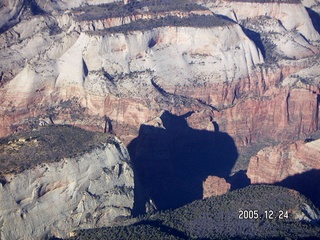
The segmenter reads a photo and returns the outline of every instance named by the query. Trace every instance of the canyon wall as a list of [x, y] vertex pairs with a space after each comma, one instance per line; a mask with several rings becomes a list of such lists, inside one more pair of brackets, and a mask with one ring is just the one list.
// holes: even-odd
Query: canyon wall
[[[163, 179], [162, 192], [171, 197], [180, 191], [189, 198], [183, 203], [180, 198], [175, 206], [203, 197], [203, 183], [209, 175], [227, 179], [243, 150], [255, 144], [284, 142], [303, 139], [319, 129], [319, 86], [320, 80], [319, 35], [310, 16], [310, 12], [300, 3], [271, 3], [224, 1], [197, 1], [206, 9], [189, 12], [182, 9], [155, 13], [145, 7], [132, 10], [135, 14], [123, 11], [121, 17], [107, 17], [108, 5], [85, 8], [85, 3], [100, 4], [110, 1], [75, 1], [68, 3], [59, 0], [50, 4], [46, 1], [32, 1], [33, 5], [21, 5], [23, 1], [15, 1], [1, 8], [4, 25], [0, 40], [0, 137], [45, 125], [68, 124], [95, 131], [114, 133], [123, 141], [144, 164], [140, 173], [151, 198], [145, 201], [153, 201], [161, 210], [171, 205], [160, 204], [164, 197], [158, 195], [157, 179], [153, 179], [155, 165], [159, 175], [165, 173], [170, 176]], [[176, 153], [175, 145], [180, 146], [181, 157], [196, 145], [203, 156], [205, 163], [210, 162], [210, 153], [219, 154], [210, 168], [201, 170], [193, 181], [196, 187], [187, 180], [179, 182], [172, 181], [177, 174], [187, 178], [172, 160]], [[291, 174], [295, 167], [286, 166], [287, 172], [279, 175], [270, 161], [271, 176], [262, 172], [262, 176], [270, 176], [266, 181], [280, 181]], [[251, 161], [248, 174], [254, 184], [259, 182], [261, 169]], [[163, 123], [168, 116], [182, 125], [175, 129]], [[224, 170], [219, 170], [224, 155], [229, 157]], [[186, 138], [198, 137], [192, 140], [182, 139], [175, 135], [179, 129]], [[31, 9], [35, 6], [48, 13], [40, 14]], [[157, 145], [155, 136], [163, 137], [161, 146]], [[226, 140], [232, 151], [222, 148]], [[101, 13], [98, 18], [90, 19], [96, 11]], [[172, 137], [170, 146], [163, 136]], [[190, 172], [194, 163], [191, 158], [188, 168]], [[164, 186], [173, 182], [173, 188], [168, 189]], [[127, 9], [136, 5], [118, 5]], [[158, 156], [153, 155], [152, 149], [160, 152]], [[193, 152], [195, 160], [199, 158], [199, 154]], [[148, 179], [156, 183], [152, 187]], [[91, 15], [84, 10], [90, 8]], [[209, 139], [206, 144], [202, 139]]]
[[290, 144], [285, 144], [285, 143], [272, 147], [265, 148], [259, 151], [256, 156], [253, 156], [250, 161], [247, 174], [250, 179], [252, 184], [265, 183], [273, 183], [280, 182], [290, 176], [303, 173], [313, 169], [320, 169], [320, 162], [319, 160], [320, 152], [319, 148], [320, 144], [320, 140], [317, 140], [309, 142], [304, 142], [300, 141]]
[[311, 199], [316, 206], [320, 208], [320, 190], [318, 182], [320, 181], [320, 164], [319, 157], [320, 153], [319, 148], [320, 140], [315, 140], [309, 137], [305, 142], [299, 141], [292, 143], [282, 143], [273, 147], [265, 148], [261, 150], [254, 156], [250, 160], [249, 166], [247, 171], [247, 175], [251, 181], [251, 184], [274, 184], [286, 187], [297, 191]]
[[[42, 119], [49, 123], [71, 124], [89, 129], [103, 131], [105, 124], [105, 115], [112, 121], [114, 132], [127, 143], [136, 136], [139, 126], [155, 117], [160, 116], [162, 110], [168, 110], [175, 114], [183, 114], [193, 110], [196, 114], [188, 119], [188, 123], [196, 129], [211, 129], [211, 119], [215, 119], [223, 131], [230, 133], [240, 147], [268, 138], [279, 140], [305, 135], [317, 130], [317, 82], [300, 86], [282, 86], [281, 82], [288, 76], [298, 79], [297, 73], [312, 66], [316, 69], [318, 58], [308, 58], [294, 61], [284, 60], [278, 65], [266, 65], [260, 49], [245, 35], [240, 26], [233, 23], [209, 28], [198, 28], [167, 26], [144, 31], [110, 33], [90, 32], [76, 33], [75, 20], [70, 20], [70, 16], [62, 15], [57, 22], [51, 18], [36, 16], [33, 21], [47, 23], [36, 28], [28, 26], [29, 21], [23, 21], [10, 31], [5, 33], [3, 41], [9, 38], [12, 44], [20, 39], [14, 50], [6, 47], [2, 54], [6, 61], [2, 63], [1, 107], [1, 135], [4, 136], [20, 129], [28, 128]], [[58, 33], [52, 36], [52, 28], [68, 29], [69, 33]], [[18, 37], [14, 37], [14, 32], [20, 33]], [[304, 98], [298, 97], [302, 94]]]
[[94, 228], [112, 225], [120, 218], [130, 216], [134, 199], [133, 191], [134, 185], [133, 172], [127, 150], [119, 140], [113, 139], [114, 143], [106, 143], [100, 148], [93, 149], [89, 152], [73, 157], [68, 157], [51, 162], [46, 159], [40, 164], [19, 173], [5, 173], [0, 186], [0, 219], [1, 239], [46, 239], [50, 237], [66, 238], [74, 230], [86, 228]]

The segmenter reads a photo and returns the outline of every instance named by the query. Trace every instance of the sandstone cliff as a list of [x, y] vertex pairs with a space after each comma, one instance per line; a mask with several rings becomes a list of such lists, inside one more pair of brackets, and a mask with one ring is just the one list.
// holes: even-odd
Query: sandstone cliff
[[206, 180], [203, 183], [203, 198], [207, 198], [213, 196], [217, 196], [222, 195], [226, 193], [230, 190], [230, 186], [231, 187], [229, 183], [227, 183], [225, 179], [216, 177], [214, 176], [208, 176]]
[[[7, 139], [1, 139], [1, 155], [11, 161], [7, 167], [2, 166], [2, 184], [0, 184], [0, 219], [1, 239], [45, 239], [51, 236], [62, 238], [68, 237], [71, 232], [78, 229], [100, 227], [111, 225], [121, 217], [130, 216], [133, 205], [133, 194], [134, 180], [129, 155], [123, 144], [113, 137], [108, 137], [102, 142], [81, 153], [72, 153], [71, 145], [79, 141], [84, 141], [86, 135], [96, 138], [91, 134], [81, 130], [64, 128], [61, 134], [57, 126], [31, 132], [25, 137], [20, 136], [18, 140], [13, 140], [17, 137], [11, 137], [8, 144]], [[49, 151], [46, 147], [56, 148], [61, 142], [61, 138], [69, 141], [64, 143], [67, 147], [61, 147], [64, 158], [52, 159], [59, 150]], [[49, 154], [39, 163], [33, 163], [40, 154]], [[30, 164], [24, 169], [19, 168], [26, 160]], [[24, 159], [19, 159], [19, 154], [24, 154]], [[60, 133], [55, 139], [55, 131]], [[41, 146], [40, 151], [36, 146]], [[89, 141], [98, 141], [93, 139]]]
[[279, 182], [287, 178], [287, 177], [306, 172], [312, 169], [320, 169], [320, 163], [319, 159], [320, 153], [320, 140], [314, 140], [316, 141], [306, 142], [307, 143], [301, 141], [291, 144], [280, 144], [274, 147], [270, 147], [263, 149], [257, 153], [257, 155], [252, 157], [249, 165], [247, 174], [250, 179], [252, 184], [263, 183], [272, 183]]
[[315, 41], [319, 39], [319, 34], [314, 28], [311, 20], [306, 9], [304, 7], [299, 1], [264, 1], [266, 2], [258, 1], [228, 1], [204, 1], [211, 10], [216, 13], [220, 13], [229, 17], [234, 20], [238, 22], [242, 21], [256, 18], [260, 16], [264, 16], [273, 19], [277, 19], [282, 26], [288, 31], [296, 31], [302, 34], [306, 38], [311, 41]]
[[280, 185], [298, 191], [313, 201], [313, 202], [318, 208], [320, 205], [320, 190], [318, 182], [319, 182], [320, 178], [319, 146], [320, 140], [314, 140], [310, 138], [304, 142], [300, 141], [293, 143], [283, 143], [275, 146], [262, 149], [256, 155], [251, 158], [247, 173], [248, 176], [251, 180], [251, 184], [259, 184], [264, 183]]
[[[320, 57], [317, 18], [318, 1], [304, 1], [304, 5], [296, 1], [277, 2], [197, 1], [183, 5], [180, 1], [163, 1], [154, 9], [149, 3], [154, 1], [134, 1], [130, 4], [115, 3], [100, 5], [95, 4], [114, 2], [109, 0], [45, 1], [17, 1], [1, 1], [0, 16], [0, 120], [0, 137], [46, 125], [67, 124], [95, 131], [115, 134], [128, 146], [137, 168], [137, 183], [142, 204], [148, 202], [160, 209], [177, 207], [221, 190], [227, 191], [243, 174], [230, 180], [231, 173], [247, 168], [248, 158], [240, 163], [236, 159], [252, 146], [302, 139], [319, 129]], [[2, 211], [0, 223], [4, 239], [54, 236], [66, 237], [72, 230], [110, 225], [119, 217], [130, 215], [133, 204], [133, 175], [124, 146], [114, 139], [98, 148], [90, 148], [80, 154], [59, 155], [54, 162], [34, 154], [32, 167], [26, 162], [6, 165], [14, 168], [2, 173], [1, 200]], [[315, 147], [299, 142], [294, 145], [282, 145], [262, 151], [250, 162], [248, 175], [253, 183], [282, 181], [295, 174], [302, 174], [319, 166], [310, 153], [318, 154]], [[5, 143], [5, 152], [14, 153], [39, 145], [31, 136]], [[16, 231], [10, 231], [14, 221], [20, 226]]]
[[[4, 84], [1, 90], [1, 100], [3, 108], [1, 129], [2, 135], [8, 134], [14, 125], [22, 126], [38, 116], [49, 117], [48, 108], [54, 110], [55, 123], [69, 123], [90, 126], [94, 121], [97, 128], [101, 130], [104, 124], [103, 117], [107, 116], [120, 126], [117, 130], [121, 136], [122, 125], [128, 125], [137, 129], [141, 124], [160, 114], [161, 110], [166, 109], [179, 113], [184, 113], [190, 110], [204, 108], [211, 109], [202, 103], [196, 102], [198, 98], [210, 105], [221, 105], [230, 104], [232, 96], [225, 100], [210, 93], [220, 81], [230, 81], [235, 78], [242, 78], [249, 75], [253, 66], [263, 62], [262, 55], [250, 39], [248, 39], [239, 26], [231, 23], [205, 28], [197, 28], [168, 26], [142, 31], [136, 31], [129, 34], [121, 32], [110, 34], [82, 33], [78, 36], [75, 30], [67, 34], [63, 32], [56, 34], [53, 39], [50, 35], [49, 23], [41, 29], [33, 29], [26, 26], [26, 22], [22, 22], [11, 31], [18, 32], [21, 39], [21, 31], [29, 29], [27, 36], [38, 35], [36, 42], [30, 36], [17, 45], [17, 50], [8, 49], [2, 53], [6, 61], [2, 63], [3, 82], [10, 80], [9, 84]], [[59, 104], [65, 101], [70, 101], [73, 109], [82, 108], [82, 118], [76, 117], [72, 119], [61, 111]], [[154, 86], [151, 81], [155, 76], [158, 80], [157, 84], [173, 97], [163, 96]], [[190, 106], [178, 102], [179, 96], [185, 96], [193, 101]], [[64, 29], [71, 26], [66, 26], [53, 23], [53, 27]], [[41, 17], [34, 17], [35, 21], [52, 21]], [[19, 99], [12, 101], [17, 95]]]
[[[158, 27], [132, 31], [140, 22], [137, 18], [120, 28], [111, 28], [116, 24], [111, 21], [111, 25], [100, 25], [99, 20], [91, 22], [80, 21], [77, 14], [72, 12], [58, 12], [54, 15], [35, 15], [23, 20], [18, 24], [1, 35], [1, 58], [6, 60], [1, 62], [0, 135], [4, 136], [41, 122], [71, 124], [93, 130], [104, 131], [107, 116], [112, 126], [112, 131], [128, 144], [137, 134], [140, 125], [160, 115], [163, 109], [179, 115], [192, 111], [195, 113], [187, 119], [190, 126], [199, 129], [212, 129], [211, 118], [218, 122], [221, 130], [230, 133], [239, 148], [264, 140], [273, 139], [277, 141], [304, 136], [318, 129], [317, 103], [318, 81], [302, 81], [302, 85], [282, 84], [285, 78], [299, 80], [304, 70], [304, 79], [312, 79], [319, 63], [316, 41], [318, 36], [313, 27], [309, 17], [300, 4], [278, 4], [272, 3], [264, 5], [266, 12], [261, 12], [259, 3], [244, 3], [255, 7], [252, 15], [247, 15], [237, 2], [225, 2], [212, 9], [213, 2], [206, 4], [214, 13], [225, 14], [221, 9], [232, 8], [237, 17], [237, 23], [220, 18], [205, 10], [207, 15], [196, 18], [187, 14], [180, 16], [178, 12], [169, 12], [153, 21], [145, 19], [142, 26], [164, 22], [177, 15], [172, 21]], [[289, 9], [300, 14], [301, 18], [294, 18]], [[179, 21], [190, 21], [184, 26], [179, 25]], [[146, 9], [142, 16], [151, 16]], [[255, 33], [261, 34], [260, 43]], [[91, 27], [86, 31], [85, 24]], [[208, 26], [202, 23], [209, 22]]]

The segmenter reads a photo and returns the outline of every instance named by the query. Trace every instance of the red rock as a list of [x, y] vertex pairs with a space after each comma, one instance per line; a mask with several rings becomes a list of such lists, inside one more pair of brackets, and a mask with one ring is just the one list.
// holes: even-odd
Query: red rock
[[250, 159], [250, 163], [248, 168], [247, 175], [251, 180], [251, 184], [266, 183], [272, 183], [279, 182], [285, 179], [290, 176], [308, 171], [312, 169], [320, 169], [320, 140], [316, 140], [311, 142], [305, 143], [301, 141], [296, 142], [292, 144], [287, 144], [283, 143], [276, 146], [272, 147], [265, 148], [259, 151], [256, 156], [254, 156]]
[[231, 186], [229, 183], [227, 183], [225, 179], [214, 176], [208, 176], [206, 180], [203, 183], [203, 198], [207, 198], [212, 196], [216, 196], [224, 194], [230, 190]]

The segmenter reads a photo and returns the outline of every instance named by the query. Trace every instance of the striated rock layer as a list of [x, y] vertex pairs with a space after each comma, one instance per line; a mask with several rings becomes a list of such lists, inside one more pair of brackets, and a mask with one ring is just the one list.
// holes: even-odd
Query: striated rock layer
[[[101, 227], [111, 225], [120, 217], [130, 216], [133, 205], [133, 189], [134, 185], [133, 172], [129, 160], [129, 154], [121, 142], [114, 138], [113, 142], [105, 143], [99, 148], [95, 148], [86, 153], [72, 157], [68, 157], [52, 162], [43, 163], [18, 173], [4, 174], [4, 179], [0, 185], [0, 221], [1, 239], [46, 239], [51, 236], [62, 238], [68, 237], [71, 232], [78, 229]], [[18, 144], [23, 144], [22, 139]]]
[[[0, 87], [0, 137], [39, 125], [56, 124], [69, 124], [96, 131], [114, 133], [128, 145], [137, 135], [141, 125], [161, 116], [163, 109], [179, 116], [190, 113], [186, 118], [188, 125], [195, 129], [214, 130], [212, 122], [216, 122], [220, 131], [230, 134], [239, 149], [263, 141], [282, 141], [302, 138], [318, 129], [319, 75], [319, 36], [307, 12], [301, 3], [255, 3], [228, 1], [205, 1], [206, 10], [199, 11], [195, 14], [188, 14], [184, 11], [174, 11], [169, 8], [160, 14], [148, 13], [148, 8], [138, 9], [137, 19], [126, 12], [119, 18], [106, 18], [90, 20], [81, 19], [81, 11], [56, 12], [45, 15], [31, 15], [0, 35]], [[38, 1], [38, 7], [44, 9], [54, 9], [53, 5]], [[103, 13], [105, 6], [94, 6], [90, 11]], [[74, 6], [78, 6], [87, 1], [77, 1]], [[89, 1], [94, 4], [108, 1]], [[67, 3], [56, 1], [59, 6]], [[72, 8], [71, 4], [60, 9]], [[214, 15], [209, 10], [224, 17]]]
[[290, 176], [303, 173], [313, 169], [320, 169], [320, 140], [316, 140], [306, 143], [301, 141], [291, 144], [280, 144], [274, 147], [265, 148], [259, 151], [257, 155], [252, 157], [248, 169], [247, 174], [250, 179], [252, 184], [263, 183], [273, 183], [280, 182]]

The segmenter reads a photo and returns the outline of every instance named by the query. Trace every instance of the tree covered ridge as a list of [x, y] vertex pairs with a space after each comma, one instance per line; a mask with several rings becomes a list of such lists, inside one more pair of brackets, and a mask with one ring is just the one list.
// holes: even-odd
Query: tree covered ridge
[[[263, 239], [283, 239], [288, 238], [293, 239], [297, 239], [320, 236], [320, 226], [314, 225], [294, 219], [295, 213], [300, 212], [303, 206], [307, 204], [319, 212], [309, 200], [295, 191], [280, 187], [268, 185], [255, 185], [233, 191], [221, 196], [212, 197], [207, 199], [195, 201], [175, 210], [169, 210], [152, 215], [142, 216], [133, 224], [126, 226], [121, 226], [97, 229], [83, 230], [77, 232], [77, 236], [71, 239], [252, 239], [256, 238]], [[273, 210], [275, 214], [281, 210], [288, 211], [288, 218], [278, 219], [268, 219], [263, 216], [265, 210]], [[256, 210], [259, 212], [259, 219], [239, 219], [239, 209]]]
[[184, 18], [173, 16], [169, 16], [157, 19], [140, 19], [131, 23], [113, 27], [102, 30], [94, 31], [89, 32], [89, 34], [98, 35], [105, 35], [115, 33], [124, 33], [136, 31], [144, 31], [151, 30], [155, 28], [166, 27], [184, 27], [205, 28], [209, 28], [219, 26], [227, 26], [233, 24], [233, 22], [220, 16], [214, 15], [209, 16], [205, 15], [192, 15], [188, 18]]
[[143, 13], [155, 14], [164, 12], [175, 11], [182, 11], [186, 12], [195, 11], [207, 10], [207, 8], [198, 4], [192, 2], [188, 0], [176, 0], [172, 1], [166, 0], [145, 0], [141, 1], [132, 1], [126, 5], [122, 2], [117, 2], [105, 4], [84, 6], [80, 7], [74, 9], [74, 11], [79, 13], [77, 19], [80, 21], [85, 21], [103, 19], [110, 18], [123, 17], [130, 16]]
[[112, 135], [91, 132], [75, 127], [67, 125], [48, 125], [50, 126], [41, 127], [35, 130], [31, 131], [22, 132], [0, 139], [0, 178], [3, 174], [10, 173], [19, 173], [36, 165], [47, 162], [58, 161], [63, 158], [70, 157], [74, 157], [89, 152], [98, 147], [103, 148], [107, 142], [119, 145]]

